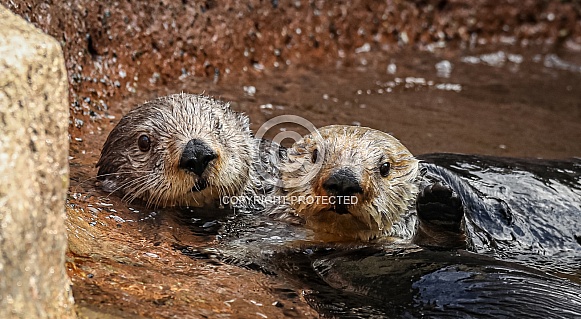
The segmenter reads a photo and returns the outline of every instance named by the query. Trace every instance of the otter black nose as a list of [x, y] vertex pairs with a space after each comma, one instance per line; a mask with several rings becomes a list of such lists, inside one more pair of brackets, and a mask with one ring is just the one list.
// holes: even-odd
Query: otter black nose
[[200, 177], [208, 165], [213, 159], [217, 158], [217, 155], [207, 144], [200, 140], [196, 139], [191, 139], [187, 144], [182, 153], [180, 160], [179, 167], [192, 172]]
[[363, 193], [363, 189], [361, 187], [358, 179], [353, 172], [349, 169], [341, 169], [334, 172], [325, 180], [323, 184], [323, 188], [329, 193], [336, 196], [350, 196], [359, 193]]

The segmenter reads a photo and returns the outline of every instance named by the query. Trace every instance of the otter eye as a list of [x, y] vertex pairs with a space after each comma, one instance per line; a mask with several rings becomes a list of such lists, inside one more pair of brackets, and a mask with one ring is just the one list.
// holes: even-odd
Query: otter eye
[[138, 146], [141, 151], [145, 152], [149, 150], [150, 149], [150, 145], [151, 143], [149, 137], [146, 135], [141, 135], [138, 139]]
[[386, 162], [386, 163], [381, 164], [380, 169], [380, 175], [383, 177], [389, 176], [388, 175], [390, 171], [390, 163]]
[[312, 163], [315, 163], [317, 161], [318, 155], [318, 149], [314, 149], [312, 155], [311, 159]]

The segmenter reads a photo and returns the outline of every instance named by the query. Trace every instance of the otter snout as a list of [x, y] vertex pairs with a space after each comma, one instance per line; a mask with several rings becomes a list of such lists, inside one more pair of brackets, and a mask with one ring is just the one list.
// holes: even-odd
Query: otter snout
[[182, 153], [179, 164], [180, 168], [194, 173], [199, 176], [201, 176], [211, 161], [217, 158], [216, 152], [208, 145], [202, 141], [198, 139], [191, 139], [187, 144]]
[[339, 196], [350, 196], [363, 193], [363, 190], [360, 184], [359, 178], [355, 174], [352, 170], [346, 168], [342, 168], [331, 173], [331, 174], [323, 183], [323, 187], [330, 195]]

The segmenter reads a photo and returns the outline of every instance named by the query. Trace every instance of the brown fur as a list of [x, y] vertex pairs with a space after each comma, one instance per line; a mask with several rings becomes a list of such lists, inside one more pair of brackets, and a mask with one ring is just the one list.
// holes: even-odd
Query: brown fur
[[[418, 191], [418, 162], [413, 156], [398, 140], [386, 133], [368, 128], [336, 125], [320, 128], [318, 134], [307, 135], [293, 145], [287, 152], [287, 159], [281, 163], [280, 169], [283, 186], [282, 192], [286, 199], [283, 204], [275, 208], [273, 214], [282, 219], [301, 220], [308, 227], [320, 232], [334, 234], [344, 238], [367, 240], [378, 238], [388, 238], [411, 239], [416, 227], [416, 216], [408, 210], [415, 198]], [[332, 174], [342, 168], [348, 169], [355, 174], [363, 189], [362, 194], [356, 194], [357, 204], [347, 206], [349, 214], [337, 214], [332, 205], [317, 203], [311, 204], [292, 200], [293, 196], [329, 196], [321, 184]], [[379, 167], [383, 162], [389, 162], [391, 166], [390, 174], [385, 177], [380, 176]], [[314, 149], [318, 150], [318, 161], [312, 162]]]
[[420, 246], [440, 248], [466, 248], [466, 236], [464, 232], [450, 231], [439, 227], [435, 225], [423, 222], [419, 222], [416, 234], [414, 236], [412, 242]]
[[[248, 117], [231, 110], [226, 103], [203, 96], [182, 93], [159, 98], [136, 107], [123, 117], [109, 135], [104, 145], [97, 165], [99, 169], [97, 178], [102, 181], [103, 188], [110, 192], [120, 192], [128, 202], [139, 199], [152, 206], [215, 206], [221, 196], [239, 194], [250, 185], [250, 173], [256, 152], [255, 142], [250, 131]], [[192, 139], [199, 139], [208, 145], [218, 154], [217, 158], [211, 161], [201, 177], [179, 168], [180, 157], [185, 146]], [[151, 149], [146, 152], [140, 150], [137, 142], [140, 135], [147, 135], [151, 141]], [[207, 187], [202, 190], [195, 189], [200, 182], [206, 183]]]

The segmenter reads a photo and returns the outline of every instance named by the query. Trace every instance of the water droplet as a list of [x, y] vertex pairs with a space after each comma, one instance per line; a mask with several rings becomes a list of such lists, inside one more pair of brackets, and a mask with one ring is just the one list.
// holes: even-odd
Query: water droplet
[[451, 74], [452, 70], [453, 67], [451, 62], [447, 60], [442, 60], [435, 65], [435, 67], [437, 71], [437, 76], [440, 77], [445, 78], [449, 78]]
[[371, 50], [371, 45], [368, 43], [366, 43], [360, 47], [355, 49], [355, 53], [360, 54], [358, 53], [363, 53], [370, 52]]
[[254, 96], [254, 95], [256, 92], [256, 88], [253, 86], [244, 86], [243, 89], [246, 94], [250, 96]]

